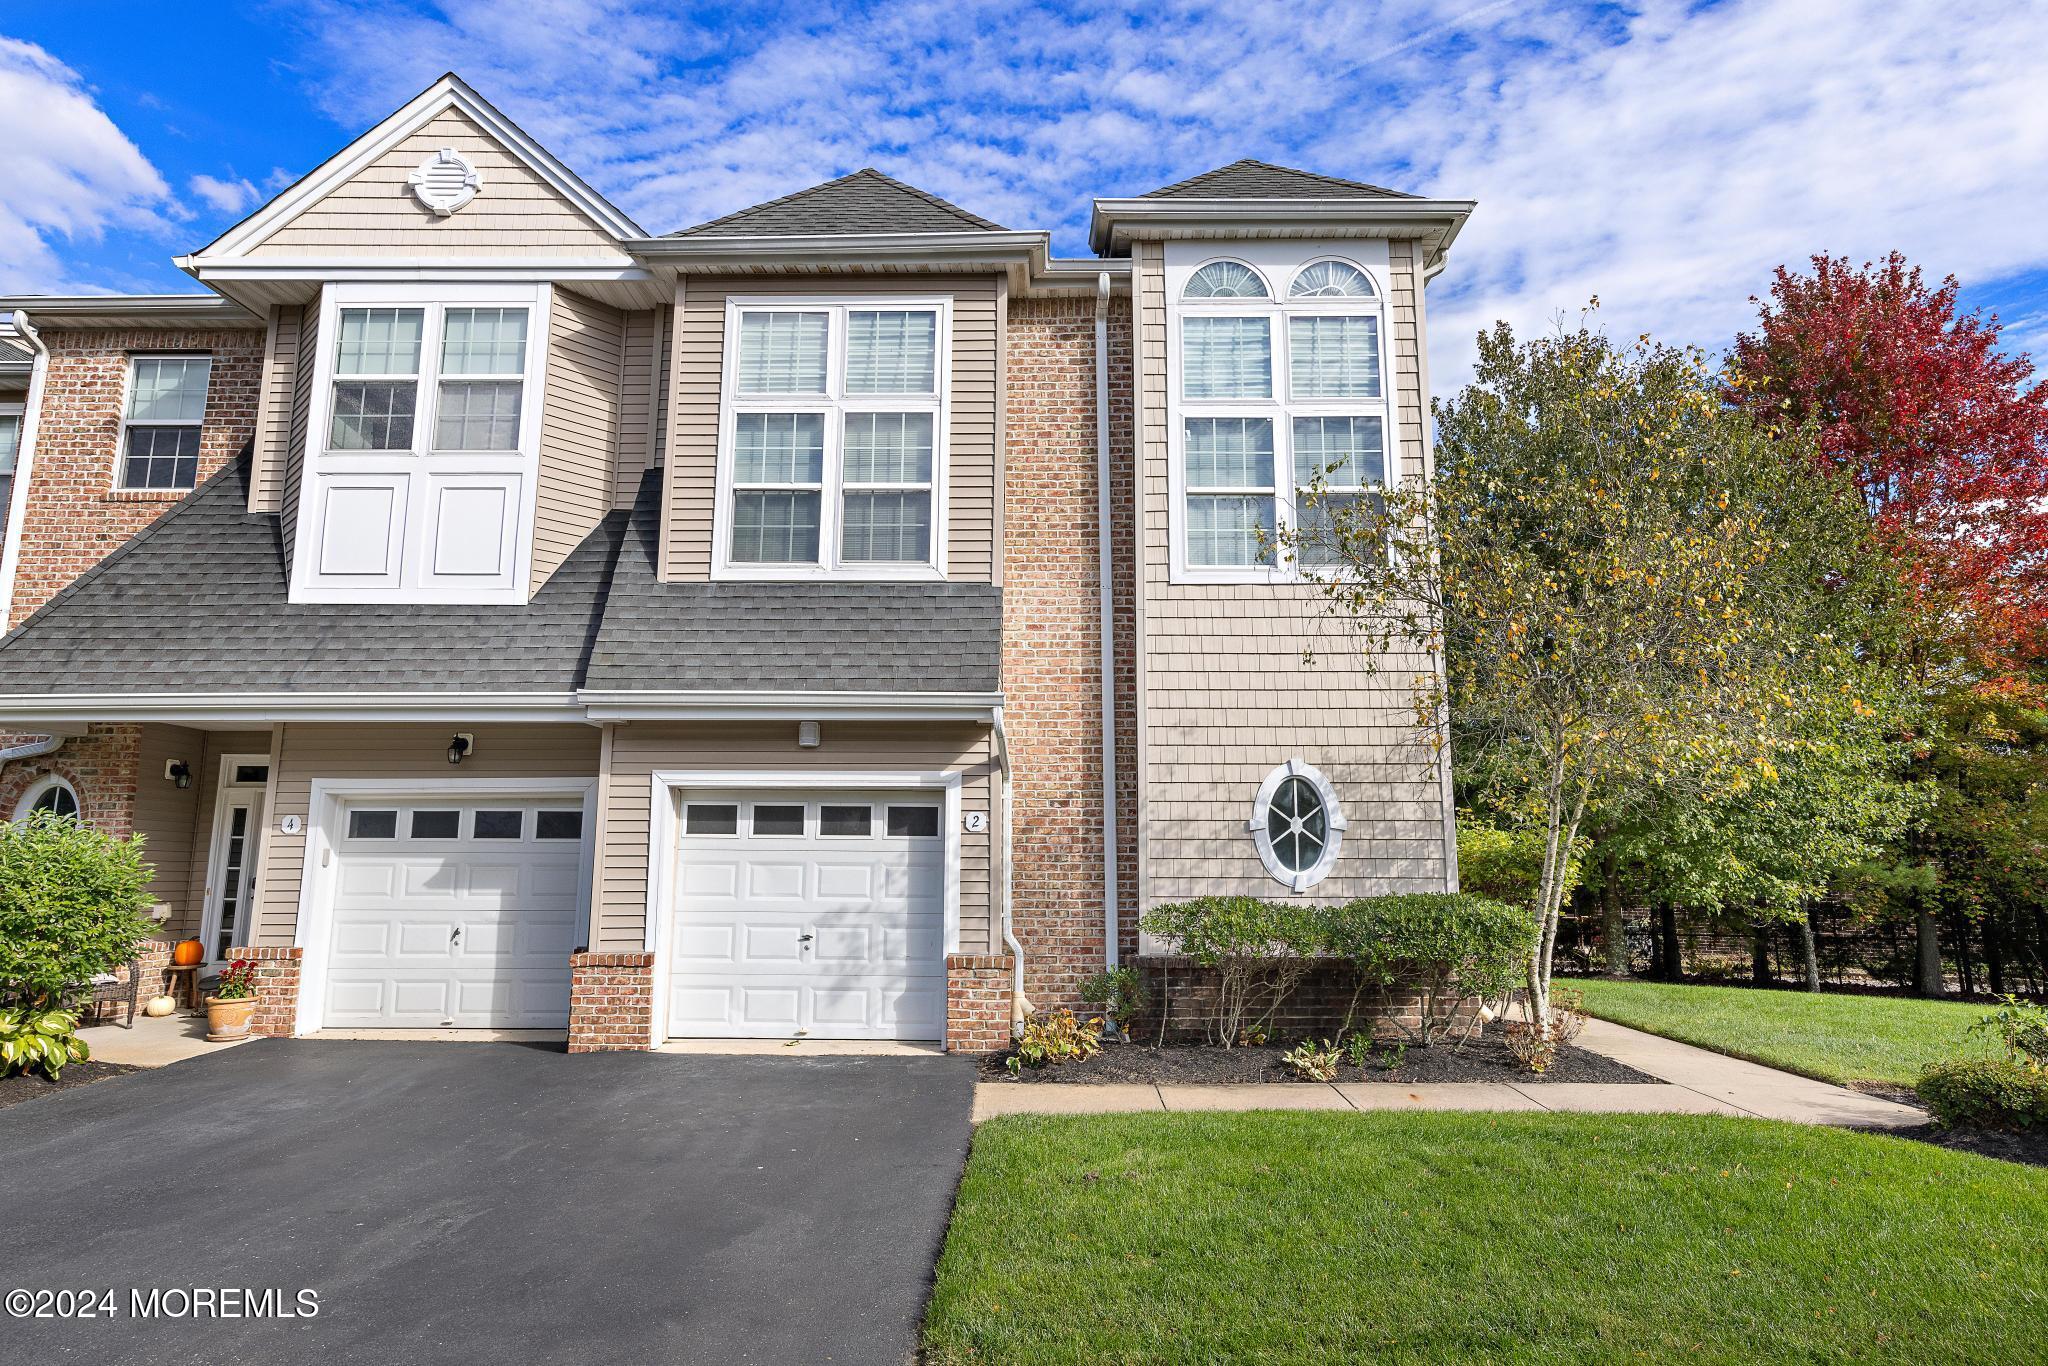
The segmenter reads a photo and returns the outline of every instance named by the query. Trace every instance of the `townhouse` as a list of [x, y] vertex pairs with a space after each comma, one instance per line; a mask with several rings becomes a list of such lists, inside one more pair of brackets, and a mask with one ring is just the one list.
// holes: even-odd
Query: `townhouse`
[[1149, 956], [1137, 917], [1160, 902], [1213, 892], [1330, 899], [1456, 885], [1449, 781], [1410, 733], [1409, 678], [1440, 663], [1420, 656], [1371, 675], [1346, 656], [1303, 566], [1272, 548], [1319, 472], [1340, 497], [1429, 476], [1425, 296], [1471, 206], [1248, 161], [1093, 209], [1090, 259], [1053, 258], [1047, 232], [1011, 230], [870, 169], [668, 235], [648, 234], [452, 74], [180, 264], [205, 294], [4, 300], [13, 330], [1, 336], [0, 819], [46, 809], [145, 838], [169, 931], [262, 966], [260, 1032], [427, 1028], [567, 1031], [571, 1049], [645, 1048], [682, 1036], [936, 1039], [963, 1050], [1000, 1047], [1024, 1009], [1071, 1004], [1087, 974]]

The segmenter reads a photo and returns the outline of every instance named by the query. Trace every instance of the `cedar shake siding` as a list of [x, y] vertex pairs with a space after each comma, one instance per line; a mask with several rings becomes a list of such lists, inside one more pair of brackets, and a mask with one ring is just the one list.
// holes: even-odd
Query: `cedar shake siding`
[[997, 499], [1000, 357], [1003, 327], [1000, 283], [996, 276], [894, 275], [889, 276], [689, 277], [681, 285], [670, 379], [668, 465], [661, 577], [666, 581], [707, 580], [711, 576], [720, 407], [728, 296], [829, 297], [949, 296], [953, 297], [949, 429], [946, 475], [948, 579], [958, 582], [999, 582]]

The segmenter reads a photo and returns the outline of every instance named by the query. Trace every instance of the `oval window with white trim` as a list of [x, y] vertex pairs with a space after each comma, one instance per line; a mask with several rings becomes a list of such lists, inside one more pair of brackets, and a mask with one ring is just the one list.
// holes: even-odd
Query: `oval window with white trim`
[[56, 816], [76, 819], [79, 815], [80, 805], [75, 789], [63, 778], [54, 775], [44, 778], [29, 787], [17, 805], [14, 815], [15, 819], [26, 819], [39, 812], [48, 812]]
[[1262, 861], [1270, 875], [1298, 893], [1323, 880], [1333, 870], [1347, 824], [1336, 793], [1329, 780], [1314, 767], [1292, 759], [1269, 774], [1259, 791], [1252, 816], [1247, 823]]

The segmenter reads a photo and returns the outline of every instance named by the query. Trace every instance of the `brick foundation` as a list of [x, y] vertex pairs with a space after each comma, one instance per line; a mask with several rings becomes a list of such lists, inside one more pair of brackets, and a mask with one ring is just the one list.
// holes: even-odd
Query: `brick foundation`
[[652, 953], [603, 953], [579, 952], [571, 955], [572, 980], [568, 1046], [569, 1053], [648, 1049], [651, 1045], [654, 978]]
[[990, 1053], [1007, 1048], [1011, 1040], [1011, 1023], [1014, 961], [1009, 955], [975, 955], [957, 954], [947, 957], [948, 1004], [945, 1047], [950, 1052]]
[[[1143, 1042], [1158, 1039], [1162, 1013], [1170, 1010], [1166, 1037], [1169, 1042], [1200, 1042], [1207, 1036], [1220, 981], [1215, 973], [1178, 956], [1149, 955], [1134, 961], [1151, 991], [1148, 1010], [1133, 1024], [1133, 1037]], [[1354, 971], [1344, 964], [1334, 962], [1314, 967], [1276, 1011], [1271, 1028], [1271, 1042], [1290, 1045], [1308, 1038], [1333, 1038], [1344, 1022], [1356, 982]], [[1389, 992], [1368, 990], [1359, 1000], [1353, 1030], [1369, 1030], [1375, 1039], [1410, 1042], [1421, 1020], [1420, 995], [1398, 990]], [[1472, 997], [1458, 1006], [1452, 1030], [1465, 1033], [1477, 1027], [1480, 1002]]]
[[298, 947], [265, 947], [239, 946], [229, 948], [229, 960], [249, 960], [256, 964], [256, 1004], [251, 1023], [251, 1035], [258, 1037], [291, 1037], [295, 1031], [303, 950]]

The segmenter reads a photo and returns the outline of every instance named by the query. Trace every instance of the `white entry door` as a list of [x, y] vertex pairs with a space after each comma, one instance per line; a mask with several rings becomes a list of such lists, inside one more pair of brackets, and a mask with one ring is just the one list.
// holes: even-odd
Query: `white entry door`
[[268, 755], [228, 755], [221, 758], [208, 862], [202, 937], [211, 962], [226, 963], [231, 948], [249, 941], [248, 917], [264, 826], [264, 801], [269, 771]]
[[332, 894], [332, 933], [321, 1025], [328, 1027], [560, 1029], [566, 1027], [570, 989], [569, 956], [581, 939], [580, 891], [585, 830], [583, 807], [561, 798], [545, 801], [495, 796], [478, 800], [357, 801], [342, 809]]
[[832, 1039], [940, 1039], [945, 1029], [945, 860], [940, 796], [930, 792], [851, 792], [689, 793], [684, 800], [668, 1016], [670, 1033], [679, 1037], [808, 1037]]

